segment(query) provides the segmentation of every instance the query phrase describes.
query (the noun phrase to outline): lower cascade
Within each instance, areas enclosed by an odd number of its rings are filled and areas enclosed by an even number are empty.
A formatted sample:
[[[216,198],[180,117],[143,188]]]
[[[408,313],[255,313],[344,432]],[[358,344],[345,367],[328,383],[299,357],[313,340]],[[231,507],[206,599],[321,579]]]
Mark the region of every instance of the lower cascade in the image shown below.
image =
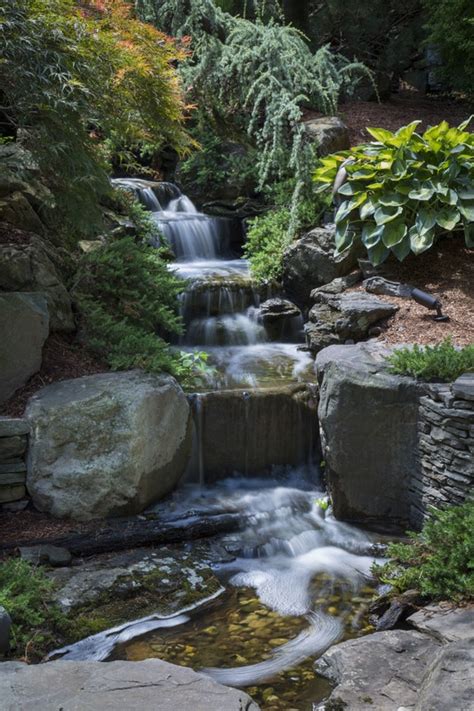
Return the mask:
[[[333,518],[327,506],[319,476],[320,449],[312,361],[302,346],[302,320],[300,312],[290,314],[283,328],[269,327],[262,304],[279,297],[272,286],[261,287],[253,282],[246,262],[240,255],[243,228],[231,220],[203,215],[175,185],[127,179],[115,182],[133,192],[150,211],[158,229],[156,246],[164,239],[177,258],[172,267],[188,283],[179,305],[187,329],[179,348],[208,351],[213,369],[205,388],[188,396],[194,419],[193,455],[183,484],[168,501],[157,504],[149,512],[164,520],[233,514],[239,516],[239,532],[214,537],[212,564],[224,587],[197,605],[167,616],[153,615],[108,630],[52,653],[51,657],[72,660],[138,660],[155,657],[201,670],[216,681],[258,692],[258,685],[269,682],[285,708],[310,709],[328,693],[328,683],[314,673],[311,661],[338,640],[355,636],[366,623],[367,603],[373,592],[369,582],[375,547],[368,535]]]
[[[195,609],[180,610],[178,614],[166,617],[153,615],[92,636],[49,655],[73,661],[126,659],[136,661],[152,657],[158,657],[202,671],[220,683],[243,688],[270,682],[284,703],[298,703],[298,709],[309,709],[327,693],[328,685],[312,671],[312,660],[337,641],[355,636],[366,623],[367,604],[373,592],[369,582],[375,547],[368,535],[335,519],[323,509],[323,492],[308,481],[309,470],[294,469],[283,478],[231,478],[204,487],[188,484],[174,495],[171,502],[157,504],[152,511],[163,517],[191,514],[196,517],[223,512],[239,513],[245,523],[240,532],[217,537],[213,545],[220,550],[215,570],[225,587]]]

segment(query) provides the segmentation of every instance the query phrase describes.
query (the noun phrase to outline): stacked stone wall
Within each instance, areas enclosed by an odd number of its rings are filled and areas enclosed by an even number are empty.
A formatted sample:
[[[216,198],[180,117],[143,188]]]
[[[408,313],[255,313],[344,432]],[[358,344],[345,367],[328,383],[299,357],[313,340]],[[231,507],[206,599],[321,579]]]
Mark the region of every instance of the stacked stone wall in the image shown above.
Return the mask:
[[[450,504],[463,503],[471,494],[474,481],[474,374],[463,376],[452,384],[440,385],[428,385],[419,400],[418,439],[419,460],[420,466],[413,475],[410,482],[411,506],[411,521],[420,526],[429,514],[430,506],[438,508]]]

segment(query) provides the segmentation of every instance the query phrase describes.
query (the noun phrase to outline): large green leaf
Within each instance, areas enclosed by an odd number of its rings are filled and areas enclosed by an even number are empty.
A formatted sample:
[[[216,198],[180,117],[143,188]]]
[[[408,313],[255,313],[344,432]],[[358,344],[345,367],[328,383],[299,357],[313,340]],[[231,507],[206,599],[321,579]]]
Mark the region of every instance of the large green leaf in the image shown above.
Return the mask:
[[[368,253],[369,259],[373,266],[377,266],[384,262],[388,256],[390,251],[381,241],[372,248],[368,249]]]
[[[336,228],[335,235],[335,243],[337,252],[340,253],[344,251],[352,245],[354,234],[352,230],[350,229],[349,220],[345,220],[336,224]]]
[[[425,201],[430,200],[434,194],[435,191],[433,187],[424,186],[414,189],[409,192],[409,198],[414,200]]]
[[[397,259],[401,262],[407,257],[411,250],[410,240],[407,234],[407,237],[397,244],[392,247],[391,250],[395,255]]]
[[[370,222],[371,223],[365,223],[362,228],[361,239],[364,245],[367,249],[372,248],[379,242],[383,227]]]
[[[448,189],[448,191],[447,195],[442,195],[441,193],[438,197],[440,201],[451,205],[456,205],[458,201],[458,195],[456,191],[452,189]]]
[[[474,200],[469,201],[459,201],[458,206],[459,211],[468,222],[474,222]]]
[[[396,132],[396,136],[400,138],[403,142],[407,142],[411,138],[417,127],[421,122],[421,120],[416,120],[405,126],[401,128]]]
[[[352,209],[350,206],[350,201],[347,200],[342,202],[336,212],[335,216],[335,220],[336,224],[338,224],[345,221],[350,213]]]
[[[362,220],[364,220],[374,214],[376,207],[372,200],[368,199],[360,206],[359,214]]]
[[[460,188],[458,191],[459,198],[463,200],[474,200],[474,186],[470,187]]]
[[[457,208],[451,206],[447,206],[442,208],[436,212],[436,221],[439,226],[448,231],[452,231],[460,220],[460,214]]]
[[[381,238],[386,247],[392,247],[401,242],[407,233],[407,227],[401,218],[383,225],[382,229]]]
[[[387,223],[395,219],[402,214],[402,207],[390,207],[382,206],[377,208],[374,215],[375,220],[378,225],[382,225]]]
[[[417,255],[429,249],[432,245],[434,241],[435,233],[434,229],[428,232],[421,233],[417,230],[416,225],[409,230],[410,247],[413,253]]]
[[[384,206],[388,206],[397,207],[402,205],[407,202],[407,197],[398,192],[392,191],[383,194],[377,197],[379,203]]]
[[[427,233],[435,226],[436,222],[436,214],[434,210],[424,207],[420,207],[417,213],[416,220],[416,228],[418,233],[422,234]]]
[[[381,128],[375,128],[367,127],[366,129],[368,133],[380,143],[385,144],[390,141],[394,138],[395,134],[385,129]]]

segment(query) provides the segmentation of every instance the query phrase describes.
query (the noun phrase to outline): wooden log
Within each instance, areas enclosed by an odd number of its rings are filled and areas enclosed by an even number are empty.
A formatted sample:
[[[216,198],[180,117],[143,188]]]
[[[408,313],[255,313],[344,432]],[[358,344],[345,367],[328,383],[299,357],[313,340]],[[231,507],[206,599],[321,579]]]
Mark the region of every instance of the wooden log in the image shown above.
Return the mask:
[[[0,554],[10,552],[19,546],[30,546],[47,544],[66,548],[74,555],[85,556],[157,544],[178,543],[184,541],[206,538],[222,533],[237,531],[247,522],[247,517],[239,513],[227,513],[218,515],[196,516],[189,516],[170,521],[163,521],[158,519],[144,520],[136,517],[119,520],[97,530],[84,533],[72,534],[54,538],[29,540],[18,543],[5,545],[0,547]]]

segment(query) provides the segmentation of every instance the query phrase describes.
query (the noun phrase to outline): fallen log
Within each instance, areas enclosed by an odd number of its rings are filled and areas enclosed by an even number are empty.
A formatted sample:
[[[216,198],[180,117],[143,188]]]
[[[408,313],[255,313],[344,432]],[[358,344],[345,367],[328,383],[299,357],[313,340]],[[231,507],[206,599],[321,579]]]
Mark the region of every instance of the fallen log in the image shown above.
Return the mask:
[[[172,521],[163,521],[159,519],[146,520],[135,517],[128,519],[122,519],[94,531],[83,533],[75,533],[54,538],[42,539],[36,539],[0,546],[0,554],[10,552],[20,546],[51,545],[67,548],[75,556],[87,556],[149,545],[174,543],[211,537],[217,534],[235,532],[247,523],[248,519],[239,512],[198,517],[194,516],[185,517]]]

